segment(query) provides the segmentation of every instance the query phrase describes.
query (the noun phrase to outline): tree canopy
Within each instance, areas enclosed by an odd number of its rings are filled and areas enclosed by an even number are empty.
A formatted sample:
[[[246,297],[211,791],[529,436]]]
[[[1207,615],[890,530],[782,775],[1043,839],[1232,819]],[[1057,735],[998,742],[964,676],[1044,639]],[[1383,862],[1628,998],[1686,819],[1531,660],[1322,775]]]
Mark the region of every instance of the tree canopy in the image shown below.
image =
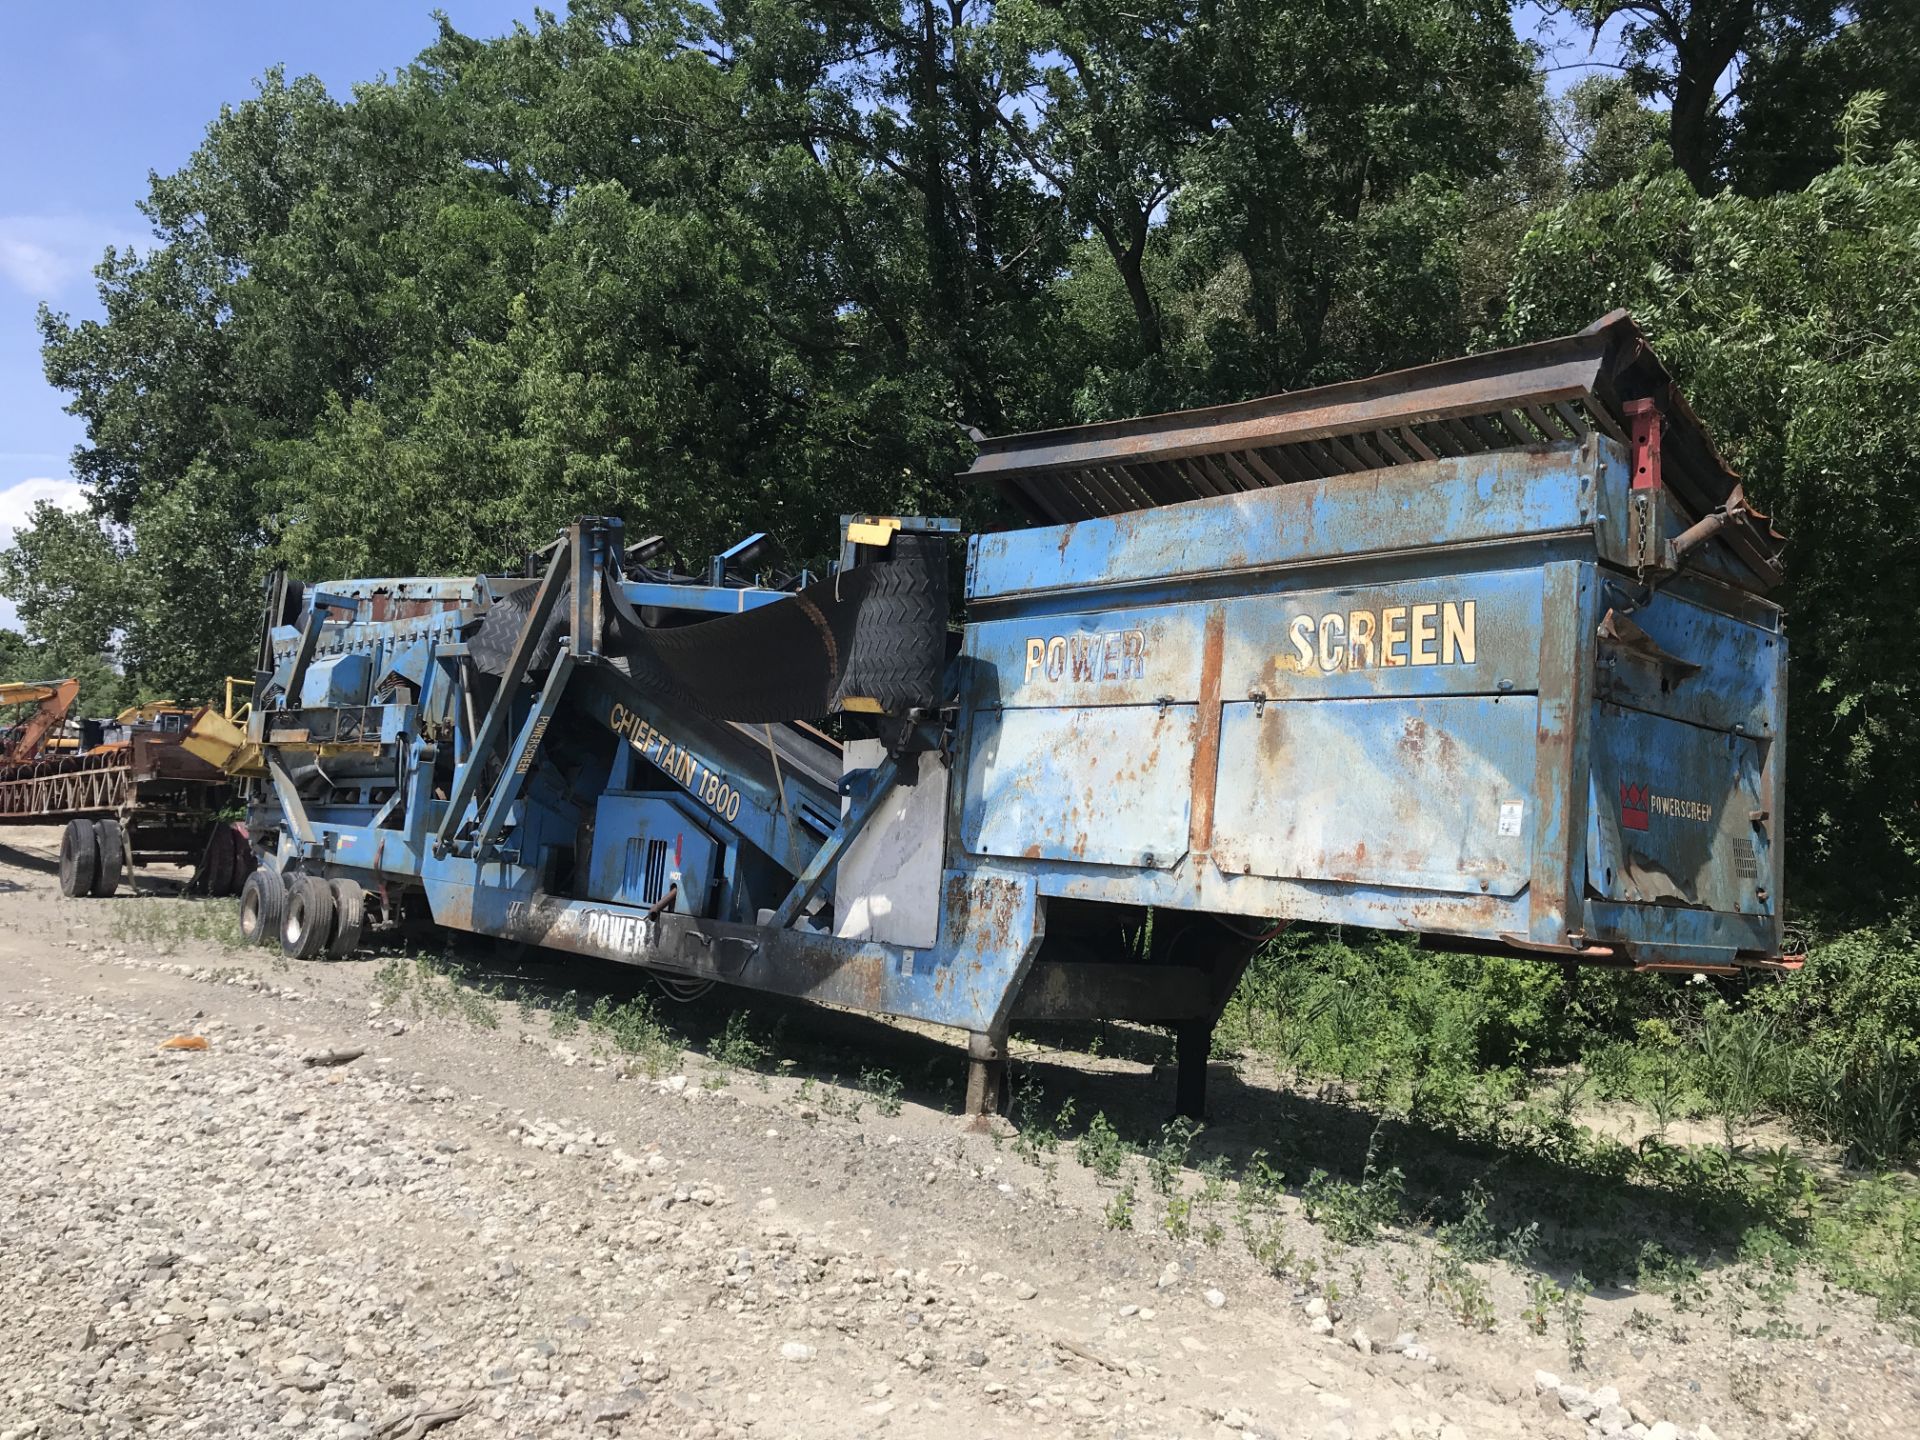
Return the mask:
[[[1920,661],[1900,618],[1914,614],[1915,457],[1905,424],[1920,371],[1914,276],[1918,49],[1910,6],[1742,0],[1585,0],[1563,7],[1614,45],[1615,72],[1550,96],[1540,53],[1484,0],[1149,0],[1120,9],[1083,0],[579,0],[489,41],[442,29],[423,54],[346,97],[277,70],[214,118],[199,149],[140,200],[153,245],[108,253],[97,270],[103,318],[41,314],[46,370],[87,426],[73,472],[91,488],[91,515],[43,510],[0,563],[26,635],[3,658],[28,670],[87,668],[94,709],[135,694],[206,694],[249,661],[260,577],[275,562],[306,576],[431,573],[511,564],[579,512],[617,513],[694,560],[756,528],[771,531],[793,565],[823,555],[839,512],[906,509],[987,518],[985,497],[955,488],[972,428],[1000,431],[1244,397],[1574,329],[1617,304],[1631,305],[1760,499],[1792,534],[1794,858],[1808,885],[1838,907],[1920,881],[1920,736],[1907,712]]]

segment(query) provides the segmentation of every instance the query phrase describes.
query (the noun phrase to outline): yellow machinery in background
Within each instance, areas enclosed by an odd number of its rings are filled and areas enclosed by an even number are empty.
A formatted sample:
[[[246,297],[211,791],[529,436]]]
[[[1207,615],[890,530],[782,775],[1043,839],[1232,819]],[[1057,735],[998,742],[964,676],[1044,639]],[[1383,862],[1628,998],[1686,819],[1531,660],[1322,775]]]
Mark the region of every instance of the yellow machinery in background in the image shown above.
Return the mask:
[[[17,723],[0,732],[0,766],[12,766],[29,762],[46,747],[54,733],[66,719],[78,695],[80,681],[70,677],[53,681],[0,683],[0,707],[33,704],[37,707]]]
[[[250,692],[254,682],[247,678],[228,676],[225,680],[224,706],[220,712],[208,707],[201,711],[186,734],[183,744],[189,752],[231,775],[239,777],[263,777],[267,774],[258,745],[248,740],[244,727],[252,705],[243,692]]]

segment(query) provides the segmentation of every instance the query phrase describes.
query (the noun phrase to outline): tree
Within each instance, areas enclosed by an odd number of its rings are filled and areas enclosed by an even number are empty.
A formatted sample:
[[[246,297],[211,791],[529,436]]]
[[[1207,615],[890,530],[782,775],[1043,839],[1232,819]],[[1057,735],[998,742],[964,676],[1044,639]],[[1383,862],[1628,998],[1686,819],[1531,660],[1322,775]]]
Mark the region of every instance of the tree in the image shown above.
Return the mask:
[[[122,554],[108,530],[93,518],[42,501],[8,550],[0,551],[0,586],[16,601],[22,632],[0,631],[7,640],[4,678],[22,680],[54,679],[72,675],[82,679],[76,714],[114,714],[128,702],[133,690],[115,664],[118,643],[133,592]]]
[[[1168,6],[1142,18],[1082,5],[758,0],[718,8],[586,0],[486,42],[451,29],[396,76],[336,102],[315,82],[270,72],[253,98],[223,110],[183,169],[154,179],[144,206],[158,245],[102,264],[103,321],[42,316],[48,372],[89,426],[76,466],[132,571],[171,536],[217,535],[231,577],[162,566],[142,597],[177,620],[124,628],[123,657],[154,684],[215,683],[234,653],[196,608],[210,597],[248,609],[259,572],[276,560],[313,575],[508,565],[582,510],[618,512],[698,558],[750,529],[770,528],[796,561],[823,555],[833,517],[850,508],[976,511],[986,497],[956,490],[967,424],[1004,431],[1134,404],[1213,398],[1424,357],[1459,344],[1458,185],[1498,168],[1504,92],[1527,78],[1503,11],[1446,0],[1380,0],[1357,22],[1333,0],[1287,9],[1250,0]],[[1072,270],[1099,255],[1126,295],[1134,323],[1126,336],[1077,323]],[[1159,316],[1168,308],[1181,323],[1179,355],[1166,363]]]
[[[1169,212],[1186,263],[1210,279],[1230,263],[1244,274],[1248,331],[1244,345],[1218,357],[1209,388],[1214,399],[1245,391],[1248,380],[1276,389],[1414,362],[1461,345],[1457,243],[1462,183],[1496,170],[1507,124],[1506,97],[1529,86],[1529,73],[1504,7],[1389,0],[1359,9],[1333,2],[1281,7],[1253,1],[1214,8],[1201,42],[1205,139]]]
[[[1199,138],[1184,91],[1193,65],[1186,8],[1178,3],[1149,7],[1145,15],[1076,0],[1046,6],[1024,0],[996,7],[995,37],[1008,52],[1032,58],[1024,69],[1025,86],[994,114],[1016,150],[1057,194],[1069,220],[1098,238],[1134,312],[1136,358],[1143,363],[1162,354],[1163,340],[1159,304],[1147,279],[1147,246],[1158,215],[1180,184],[1182,159]]]
[[[1252,0],[1125,7],[1028,3],[998,8],[1005,46],[1031,55],[1031,81],[1000,120],[1022,154],[1059,196],[1070,218],[1099,244],[1082,257],[1105,256],[1133,315],[1129,334],[1111,332],[1099,282],[1075,266],[1071,298],[1095,307],[1086,322],[1121,345],[1094,357],[1097,383],[1080,386],[1074,405],[1084,415],[1222,399],[1425,358],[1461,344],[1461,188],[1499,170],[1515,96],[1535,91],[1504,9],[1426,0],[1387,0],[1359,9],[1327,0],[1287,6]]]
[[[1662,117],[1644,105],[1624,77],[1593,75],[1570,87],[1556,107],[1563,125],[1569,183],[1573,191],[1588,192],[1601,190],[1671,167],[1673,162]]]
[[[1840,125],[1850,103],[1863,92],[1877,92],[1883,97],[1874,115],[1880,141],[1920,140],[1920,7],[1907,0],[1858,0],[1846,8],[1846,22],[1828,33],[1786,32],[1757,50],[1746,62],[1739,123],[1728,145],[1727,170],[1732,187],[1750,195],[1802,188],[1836,163],[1845,141]]]
[[[1562,9],[1582,22],[1597,41],[1607,23],[1621,18],[1620,43],[1626,75],[1641,96],[1663,98],[1668,104],[1668,137],[1674,160],[1698,194],[1710,194],[1722,184],[1724,158],[1738,114],[1767,74],[1764,67],[1756,73],[1746,64],[1758,53],[1816,43],[1833,32],[1842,7],[1833,0],[1566,0],[1547,9]]]

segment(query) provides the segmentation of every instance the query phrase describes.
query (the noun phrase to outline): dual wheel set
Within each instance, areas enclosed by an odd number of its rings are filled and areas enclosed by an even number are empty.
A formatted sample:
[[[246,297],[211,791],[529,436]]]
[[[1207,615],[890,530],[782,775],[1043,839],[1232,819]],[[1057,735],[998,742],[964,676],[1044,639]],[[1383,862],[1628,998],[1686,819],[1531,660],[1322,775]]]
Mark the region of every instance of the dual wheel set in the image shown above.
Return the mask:
[[[66,898],[107,897],[115,894],[135,862],[127,825],[111,817],[96,819],[73,819],[64,826],[59,852],[60,891]],[[257,863],[243,827],[218,820],[209,827],[188,892],[217,896],[239,895],[245,879]],[[176,831],[161,830],[159,838],[164,845]],[[140,834],[154,839],[153,832],[142,828]]]
[[[284,874],[263,866],[249,874],[240,892],[240,926],[246,942],[264,947],[278,943],[286,957],[305,960],[347,958],[359,947],[365,926],[367,892],[358,882],[347,878],[331,878],[295,870]]]
[[[63,831],[59,853],[59,875],[61,894],[68,898],[112,896],[119,888],[128,860],[125,831],[116,819],[71,819]]]

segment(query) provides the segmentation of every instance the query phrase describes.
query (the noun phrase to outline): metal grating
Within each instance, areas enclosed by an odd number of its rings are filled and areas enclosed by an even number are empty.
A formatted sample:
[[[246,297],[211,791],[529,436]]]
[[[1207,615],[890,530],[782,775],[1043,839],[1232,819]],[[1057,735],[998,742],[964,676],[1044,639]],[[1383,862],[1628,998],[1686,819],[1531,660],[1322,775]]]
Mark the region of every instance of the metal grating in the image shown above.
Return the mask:
[[[627,842],[623,883],[625,894],[639,896],[642,903],[656,904],[666,892],[668,881],[668,841],[641,836],[629,838]]]
[[[1580,334],[1359,380],[1229,405],[983,440],[967,478],[995,485],[1032,520],[1053,525],[1204,498],[1409,464],[1516,449],[1581,445],[1592,433],[1628,445],[1625,403],[1651,396],[1664,416],[1665,481],[1683,504],[1701,516],[1726,500],[1737,480],[1628,316],[1617,310]],[[1779,579],[1778,536],[1757,520],[1728,528],[1726,536],[1764,586]]]

